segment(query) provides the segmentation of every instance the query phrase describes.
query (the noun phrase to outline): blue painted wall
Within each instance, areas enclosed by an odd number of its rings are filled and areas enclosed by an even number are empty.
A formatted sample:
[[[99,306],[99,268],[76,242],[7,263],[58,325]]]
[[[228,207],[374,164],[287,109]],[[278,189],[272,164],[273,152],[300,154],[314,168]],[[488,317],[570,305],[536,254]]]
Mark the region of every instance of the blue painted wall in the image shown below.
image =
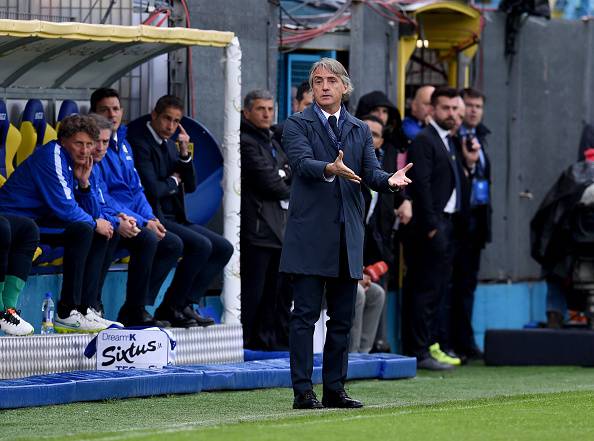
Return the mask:
[[[542,282],[525,282],[521,283],[497,284],[480,284],[475,294],[475,304],[473,316],[473,327],[475,331],[475,340],[480,348],[484,348],[484,334],[487,329],[519,329],[532,322],[546,321],[546,284]],[[386,299],[388,315],[388,340],[393,351],[400,351],[400,321],[398,312],[400,303],[399,296],[394,292],[388,292]]]
[[[473,318],[473,325],[477,343],[482,349],[484,344],[484,334],[487,329],[518,329],[531,322],[546,321],[546,282],[527,282],[525,283],[495,284],[479,285],[475,295],[475,304]]]

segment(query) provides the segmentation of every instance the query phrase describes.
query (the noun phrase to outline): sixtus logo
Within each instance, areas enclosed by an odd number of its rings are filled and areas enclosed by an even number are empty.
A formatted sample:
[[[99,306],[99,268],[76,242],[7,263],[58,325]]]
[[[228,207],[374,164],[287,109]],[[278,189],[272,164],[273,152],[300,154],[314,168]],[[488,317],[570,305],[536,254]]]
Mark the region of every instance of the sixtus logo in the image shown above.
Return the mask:
[[[105,359],[101,364],[104,366],[109,366],[116,362],[124,362],[130,364],[134,363],[134,359],[139,356],[156,351],[162,347],[162,344],[154,340],[138,346],[133,342],[132,342],[129,347],[117,346],[108,346],[103,350],[102,354]]]

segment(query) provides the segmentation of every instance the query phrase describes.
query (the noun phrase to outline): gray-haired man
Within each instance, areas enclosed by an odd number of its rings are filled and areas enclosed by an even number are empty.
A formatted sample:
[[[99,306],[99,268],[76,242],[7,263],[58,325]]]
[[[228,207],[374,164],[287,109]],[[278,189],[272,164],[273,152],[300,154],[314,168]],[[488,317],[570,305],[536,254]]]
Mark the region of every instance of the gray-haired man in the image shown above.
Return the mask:
[[[280,283],[278,270],[287,214],[291,175],[287,157],[278,142],[273,139],[270,128],[274,114],[273,96],[266,90],[254,90],[245,95],[241,126],[241,158],[242,180],[241,203],[241,318],[244,334],[244,346],[249,349],[268,350],[280,349],[288,345],[288,324],[291,299],[290,290]]]
[[[387,192],[394,191],[411,181],[404,175],[411,165],[391,175],[382,171],[375,155],[371,134],[367,124],[350,115],[341,102],[352,90],[351,82],[344,67],[336,60],[323,58],[312,66],[309,76],[315,102],[302,112],[291,116],[285,124],[283,142],[293,173],[289,215],[281,258],[280,271],[292,275],[294,306],[290,328],[291,372],[295,399],[292,407],[299,409],[314,409],[324,407],[351,408],[361,407],[363,403],[349,398],[344,389],[348,365],[348,344],[358,280],[362,278],[363,259],[364,211],[360,182],[377,191]],[[319,317],[324,291],[326,295],[329,317],[323,359],[324,394],[321,404],[312,389],[311,377],[313,369],[313,329]]]

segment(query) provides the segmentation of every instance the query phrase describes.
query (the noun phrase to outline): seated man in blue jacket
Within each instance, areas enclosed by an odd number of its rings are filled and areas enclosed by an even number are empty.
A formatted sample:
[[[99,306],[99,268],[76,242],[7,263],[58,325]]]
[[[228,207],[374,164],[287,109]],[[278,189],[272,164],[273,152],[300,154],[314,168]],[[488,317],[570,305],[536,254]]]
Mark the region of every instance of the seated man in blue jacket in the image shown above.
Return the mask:
[[[154,320],[146,310],[145,306],[153,303],[162,284],[170,271],[175,265],[182,252],[183,245],[180,239],[173,235],[168,240],[160,241],[156,234],[145,226],[138,225],[136,218],[140,216],[122,205],[114,198],[110,194],[104,179],[101,164],[108,150],[113,127],[113,123],[102,116],[97,114],[91,114],[99,129],[99,140],[93,153],[94,166],[90,178],[91,186],[94,197],[88,207],[84,207],[88,212],[99,213],[111,222],[119,238],[119,244],[128,250],[130,254],[125,306],[123,310],[143,310],[138,314],[121,314],[127,326],[152,325],[163,327],[169,326],[169,323]],[[109,267],[110,262],[106,262],[106,266],[102,269],[100,286],[97,292],[97,304],[101,305],[101,288]]]
[[[123,109],[120,104],[119,95],[115,89],[101,88],[94,91],[90,100],[91,111],[108,119],[113,125],[113,132],[104,158],[96,166],[111,200],[110,204],[121,213],[133,218],[141,232],[136,237],[124,239],[124,246],[131,251],[131,264],[129,268],[127,298],[118,315],[118,320],[127,325],[154,325],[161,326],[169,324],[176,327],[190,327],[198,324],[192,314],[184,314],[179,311],[157,318],[150,315],[144,306],[154,304],[160,288],[170,270],[182,252],[183,245],[181,239],[175,234],[167,230],[155,215],[147,199],[134,165],[132,150],[126,138],[127,127],[122,124]],[[156,254],[144,253],[145,247],[156,247]]]
[[[0,213],[31,217],[42,227],[53,227],[56,233],[48,234],[41,228],[41,242],[64,247],[63,279],[61,295],[55,319],[55,327],[58,332],[97,332],[109,326],[112,322],[102,319],[92,309],[95,303],[94,295],[110,240],[113,235],[113,228],[109,221],[101,217],[95,218],[83,210],[75,199],[75,190],[84,198],[91,195],[88,177],[92,164],[91,154],[98,136],[98,130],[93,120],[87,116],[72,115],[61,121],[57,141],[52,141],[37,150],[20,165],[0,189]]]
[[[178,265],[172,282],[165,295],[163,303],[155,312],[156,316],[166,319],[180,312],[186,315],[192,315],[201,324],[205,326],[214,322],[198,315],[193,307],[205,293],[214,278],[218,276],[233,254],[233,246],[226,239],[202,226],[191,223],[186,216],[184,194],[195,191],[197,184],[193,161],[188,149],[189,138],[180,123],[183,115],[183,103],[178,97],[167,95],[158,99],[149,122],[128,139],[134,150],[134,160],[148,199],[154,211],[166,228],[180,237],[184,245],[182,260]],[[178,152],[175,142],[171,138],[180,128]]]

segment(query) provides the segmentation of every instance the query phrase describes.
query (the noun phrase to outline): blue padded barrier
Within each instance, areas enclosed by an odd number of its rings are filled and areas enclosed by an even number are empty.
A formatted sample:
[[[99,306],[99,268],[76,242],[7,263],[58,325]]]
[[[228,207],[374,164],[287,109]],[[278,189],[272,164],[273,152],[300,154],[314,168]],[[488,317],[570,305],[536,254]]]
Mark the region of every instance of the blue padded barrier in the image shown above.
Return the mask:
[[[288,359],[283,359],[276,363],[268,363],[268,361],[254,361],[248,362],[217,365],[195,365],[191,368],[204,371],[203,390],[207,391],[220,390],[238,390],[262,388],[277,387],[290,387],[290,376]]]
[[[63,377],[61,373],[48,375],[36,376],[21,379],[11,380],[4,380],[0,382],[0,409],[39,406],[69,403],[75,401],[76,393],[76,383]]]
[[[285,358],[289,357],[289,351],[260,351],[256,350],[244,349],[244,361],[263,360],[281,358]]]
[[[349,354],[349,365],[347,375],[347,379],[350,380],[370,378],[378,378],[382,369],[383,364],[382,360],[365,358],[360,356],[362,354]]]
[[[88,371],[69,373],[76,384],[77,401],[91,401],[120,398],[152,396],[170,394],[197,393],[202,390],[203,373],[198,371],[191,371],[173,367],[162,370],[139,370],[117,371]]]
[[[349,366],[347,379],[351,380],[365,378],[380,378],[385,379],[410,378],[416,376],[416,359],[395,354],[369,354],[349,353]],[[244,352],[244,361],[266,360],[289,357],[289,352],[262,351],[246,350]],[[322,354],[314,354],[314,368],[321,367],[322,359]],[[321,380],[313,382],[318,384]],[[314,379],[315,381],[316,372],[314,372]]]
[[[415,377],[417,368],[416,358],[393,354],[369,354],[366,356],[371,356],[382,360],[382,366],[378,378],[383,379],[410,378]]]
[[[21,379],[0,381],[0,408],[13,408],[60,404],[83,401],[92,401],[121,398],[152,396],[168,394],[195,393],[202,391],[202,383],[203,373],[176,367],[159,370],[91,371],[81,371],[35,376]]]
[[[170,366],[162,370],[88,371],[79,371],[30,377],[21,379],[0,381],[0,409],[70,403],[78,401],[93,401],[109,399],[150,396],[220,390],[238,390],[280,387],[291,387],[289,358],[280,358],[255,360],[246,362],[215,365]],[[385,379],[409,378],[416,376],[416,359],[392,354],[349,354],[348,379],[378,378]],[[315,354],[312,380],[315,385],[322,382],[321,354]]]

